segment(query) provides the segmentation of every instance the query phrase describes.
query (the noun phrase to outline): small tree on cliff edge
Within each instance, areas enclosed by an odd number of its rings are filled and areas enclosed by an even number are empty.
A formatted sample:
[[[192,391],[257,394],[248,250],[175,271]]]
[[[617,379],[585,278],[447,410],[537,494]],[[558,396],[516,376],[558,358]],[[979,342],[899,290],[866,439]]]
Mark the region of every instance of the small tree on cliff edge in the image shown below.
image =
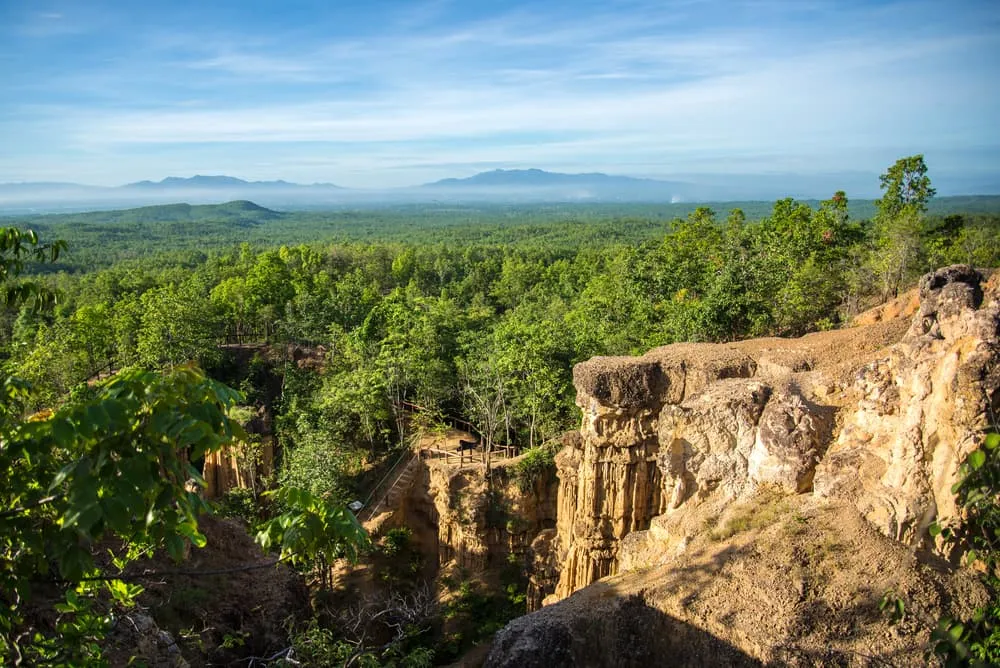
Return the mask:
[[[875,202],[877,209],[875,224],[877,249],[873,255],[874,268],[882,283],[882,299],[898,296],[900,286],[914,268],[920,255],[920,232],[928,201],[934,196],[936,190],[932,186],[922,154],[899,159],[880,178],[880,187],[884,195]]]

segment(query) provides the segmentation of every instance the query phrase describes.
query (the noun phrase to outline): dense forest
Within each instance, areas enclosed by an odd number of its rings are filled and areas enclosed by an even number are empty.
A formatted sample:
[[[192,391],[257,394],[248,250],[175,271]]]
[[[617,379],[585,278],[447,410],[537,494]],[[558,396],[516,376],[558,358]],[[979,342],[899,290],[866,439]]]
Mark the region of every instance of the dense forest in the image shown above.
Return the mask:
[[[671,220],[686,218],[700,206],[708,206],[721,213],[739,208],[750,222],[769,216],[774,203],[757,201],[700,204],[576,203],[522,205],[441,203],[386,206],[382,208],[341,208],[324,211],[273,211],[244,200],[217,205],[170,204],[118,211],[6,217],[5,224],[34,229],[46,239],[65,239],[70,246],[57,265],[38,265],[35,270],[77,272],[105,268],[127,259],[152,258],[154,262],[198,262],[206,253],[229,249],[245,242],[258,250],[282,245],[376,243],[525,246],[566,249],[617,244],[637,244],[661,238]],[[954,196],[933,199],[926,203],[928,215],[941,218],[954,214],[972,215],[1000,213],[1000,196]],[[872,220],[878,210],[873,200],[851,200],[847,210],[853,220]],[[801,203],[817,209],[821,202],[809,199]]]
[[[470,420],[487,439],[532,447],[562,433],[577,421],[571,375],[573,364],[593,356],[633,354],[678,341],[725,341],[754,336],[792,336],[841,326],[861,310],[897,295],[929,268],[954,263],[993,267],[1000,263],[1000,216],[981,200],[956,200],[947,214],[930,208],[934,194],[921,156],[900,160],[883,175],[883,198],[857,212],[842,191],[817,204],[784,199],[767,206],[735,206],[726,212],[699,205],[676,218],[669,207],[559,208],[436,211],[399,208],[381,213],[278,214],[242,201],[216,207],[156,207],[127,214],[107,213],[11,219],[9,225],[35,228],[44,240],[65,239],[69,247],[58,262],[23,261],[38,294],[53,294],[55,303],[41,309],[35,299],[11,299],[0,329],[6,374],[26,382],[22,413],[86,404],[99,392],[86,381],[111,369],[174,369],[193,359],[209,375],[243,392],[230,398],[251,408],[264,401],[265,388],[253,366],[235,372],[226,345],[264,342],[292,344],[322,353],[322,363],[312,368],[287,367],[274,408],[277,437],[284,455],[274,484],[342,504],[364,492],[357,474],[386,457],[406,436],[397,411],[403,401]]]

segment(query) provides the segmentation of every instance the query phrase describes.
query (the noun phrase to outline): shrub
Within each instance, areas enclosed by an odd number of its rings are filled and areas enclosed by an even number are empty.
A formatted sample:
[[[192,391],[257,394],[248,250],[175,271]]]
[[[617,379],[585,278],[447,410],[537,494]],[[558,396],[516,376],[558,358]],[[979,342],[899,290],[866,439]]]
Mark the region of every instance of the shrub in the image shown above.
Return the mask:
[[[262,511],[257,498],[253,491],[247,488],[234,488],[225,493],[220,503],[219,511],[221,516],[243,520],[248,526],[253,527],[262,519]]]
[[[392,556],[400,553],[409,548],[412,535],[412,531],[406,527],[394,528],[388,531],[383,541],[382,551],[386,554]]]
[[[947,617],[941,619],[932,636],[932,648],[946,666],[977,666],[1000,665],[1000,578],[997,573],[1000,568],[1000,434],[992,433],[986,436],[981,448],[969,454],[959,469],[959,481],[951,488],[957,497],[963,520],[950,526],[935,523],[930,526],[930,534],[959,549],[965,548],[969,563],[978,563],[981,567],[984,582],[990,594],[990,601],[974,613],[971,619],[958,620]]]
[[[547,443],[539,446],[526,450],[521,459],[515,466],[514,477],[518,487],[522,493],[527,493],[533,489],[537,481],[555,473],[555,448]]]

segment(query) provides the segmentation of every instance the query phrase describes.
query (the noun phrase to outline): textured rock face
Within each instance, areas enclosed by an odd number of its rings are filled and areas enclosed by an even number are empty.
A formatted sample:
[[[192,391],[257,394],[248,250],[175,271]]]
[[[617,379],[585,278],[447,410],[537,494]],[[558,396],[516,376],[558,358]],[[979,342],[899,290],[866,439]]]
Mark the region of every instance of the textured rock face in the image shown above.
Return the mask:
[[[925,539],[927,525],[937,517],[956,516],[952,487],[960,461],[980,445],[981,434],[1000,397],[1000,370],[998,366],[1000,313],[995,294],[984,295],[981,275],[967,267],[948,267],[923,277],[919,287],[921,306],[903,340],[861,370],[852,388],[857,397],[857,405],[847,412],[842,430],[819,468],[815,482],[816,494],[824,498],[850,500],[880,531],[912,545]]]
[[[239,448],[227,446],[220,450],[208,454],[205,458],[203,476],[206,482],[205,497],[210,498],[219,498],[235,488],[262,488],[261,479],[274,473],[274,436],[261,436],[259,456],[256,460],[251,456],[239,453]]]
[[[748,498],[766,488],[786,495],[814,492],[818,499],[851,503],[883,534],[912,544],[926,539],[926,525],[936,517],[955,514],[951,489],[959,463],[977,445],[990,408],[1000,409],[999,310],[995,286],[983,287],[983,277],[970,267],[954,266],[924,276],[919,286],[919,309],[912,319],[877,317],[867,326],[809,335],[798,340],[764,339],[728,344],[678,344],[657,349],[637,358],[596,357],[574,368],[577,402],[583,413],[579,438],[556,456],[560,481],[555,538],[546,538],[548,561],[538,562],[551,574],[553,559],[561,572],[551,603],[600,578],[617,573],[621,566],[620,548],[626,536],[655,527],[654,518],[685,512],[709,501],[716,503]],[[630,568],[639,565],[632,554],[627,558]]]
[[[675,665],[762,666],[761,662],[745,654],[731,645],[663,613],[649,604],[639,594],[602,602],[598,605],[599,615],[575,617],[571,619],[547,618],[526,623],[517,620],[498,634],[486,664],[492,668],[574,668],[580,666],[605,666],[647,668],[654,666]],[[681,657],[698,658],[694,661],[676,662]]]
[[[443,463],[431,462],[428,467],[429,481],[428,493],[437,517],[438,539],[437,563],[441,566],[453,564],[473,572],[481,572],[492,566],[503,565],[510,554],[525,562],[537,558],[544,560],[543,543],[533,544],[542,531],[554,529],[555,518],[556,480],[541,481],[531,490],[521,491],[502,466],[493,470],[493,488],[492,493],[480,467],[456,468]],[[535,552],[528,551],[534,545]]]
[[[756,429],[766,402],[772,393],[771,387],[756,380],[721,380],[690,399],[679,404],[667,404],[660,413],[658,434],[660,447],[657,459],[669,497],[668,510],[675,510],[692,497],[703,497],[719,489],[728,497],[740,496],[748,485],[748,464],[755,442]]]
[[[245,426],[247,433],[259,438],[259,444],[251,445],[241,443],[226,446],[205,456],[203,474],[206,483],[205,496],[209,498],[219,498],[235,488],[254,489],[262,489],[263,485],[262,480],[274,474],[276,440],[273,434],[273,416],[269,404],[257,408],[256,413]]]
[[[766,405],[759,420],[754,445],[749,457],[748,476],[752,484],[774,486],[787,493],[801,493],[811,489],[816,466],[828,443],[833,426],[832,422],[833,412],[830,408],[811,402],[794,390],[779,394]]]
[[[130,662],[133,657],[143,664],[155,668],[187,668],[191,665],[182,655],[181,650],[170,633],[159,628],[153,618],[141,613],[132,613],[123,617],[120,623],[116,624],[107,640],[112,658]]]
[[[663,413],[719,379],[752,376],[756,366],[750,357],[734,349],[719,346],[689,344],[656,349],[641,358],[595,358],[574,368],[574,381],[578,391],[577,402],[584,414],[579,441],[566,447],[556,460],[560,478],[556,551],[562,569],[554,598],[561,598],[599,578],[616,573],[617,543],[629,533],[648,528],[651,518],[665,511],[671,496],[664,493],[664,475],[658,462],[662,439],[657,427]],[[685,480],[689,472],[685,470],[677,472],[678,480]],[[684,452],[677,455],[680,468],[684,466]]]

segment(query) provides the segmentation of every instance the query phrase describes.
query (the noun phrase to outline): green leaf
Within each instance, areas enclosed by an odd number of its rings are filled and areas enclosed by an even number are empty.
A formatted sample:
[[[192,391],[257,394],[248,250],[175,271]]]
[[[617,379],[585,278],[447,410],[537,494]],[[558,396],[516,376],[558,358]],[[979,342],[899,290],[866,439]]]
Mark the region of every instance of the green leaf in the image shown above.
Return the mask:
[[[47,491],[51,492],[63,484],[76,465],[76,462],[71,462],[60,469],[57,473]]]
[[[86,419],[92,430],[106,432],[110,422],[108,415],[101,404],[88,405],[85,412]]]
[[[111,529],[121,532],[127,531],[131,523],[131,513],[129,508],[119,496],[110,496],[101,500],[101,504],[103,508],[106,520]]]
[[[97,502],[84,508],[77,518],[76,525],[80,531],[92,536],[96,536],[103,524],[103,514],[101,506]]]
[[[75,581],[82,577],[83,573],[91,567],[91,561],[88,553],[78,546],[72,545],[66,547],[59,556],[59,569],[60,573],[65,580]]]
[[[969,454],[968,461],[973,470],[980,470],[985,463],[986,459],[985,453],[981,450],[977,450]]]
[[[61,447],[69,447],[76,441],[77,431],[71,422],[65,418],[54,418],[50,423],[52,436]]]
[[[175,533],[166,538],[166,545],[169,555],[177,562],[183,561],[185,546],[183,538]]]
[[[984,440],[983,447],[988,450],[993,450],[1000,446],[1000,433],[990,433],[986,435]]]

